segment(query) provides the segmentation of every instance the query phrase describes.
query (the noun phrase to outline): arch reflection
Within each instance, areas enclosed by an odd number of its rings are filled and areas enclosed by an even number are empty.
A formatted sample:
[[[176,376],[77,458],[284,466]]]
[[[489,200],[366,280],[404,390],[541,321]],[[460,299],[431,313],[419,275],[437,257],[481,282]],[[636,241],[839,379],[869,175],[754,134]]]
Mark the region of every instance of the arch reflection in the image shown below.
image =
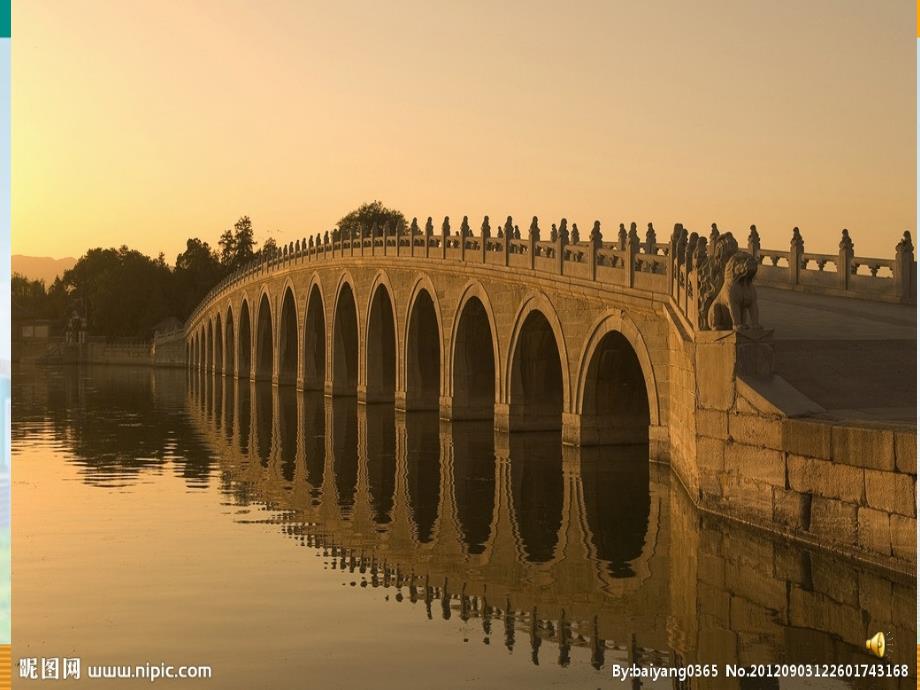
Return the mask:
[[[640,557],[645,546],[651,505],[649,469],[647,445],[584,448],[581,452],[581,478],[585,507],[585,514],[597,558],[603,562],[611,576],[618,578],[633,577],[635,573],[630,562]]]
[[[406,437],[406,475],[410,512],[415,528],[417,540],[423,544],[432,541],[438,516],[441,496],[440,485],[440,446],[438,413],[429,411],[417,411],[405,413]]]
[[[325,464],[325,429],[326,425],[324,397],[321,393],[313,391],[305,391],[303,397],[301,427],[303,436],[305,463],[305,477],[311,488],[310,493],[315,505],[322,493]]]
[[[278,389],[277,394],[279,405],[279,423],[278,443],[281,466],[281,475],[285,481],[292,482],[294,478],[297,449],[298,420],[297,413],[298,396],[296,390],[289,385]]]
[[[358,473],[357,432],[357,400],[352,397],[336,397],[331,400],[332,424],[332,432],[333,472],[338,506],[341,516],[345,519],[350,518],[354,507]]]
[[[394,503],[394,494],[396,485],[395,418],[394,408],[390,405],[367,405],[365,409],[366,429],[366,448],[368,485],[373,521],[380,526],[391,522]]]
[[[512,502],[516,528],[525,559],[536,564],[553,560],[562,520],[563,500],[562,452],[561,435],[557,432],[534,432],[526,434],[510,434],[509,439],[509,452]]]
[[[271,456],[273,433],[273,392],[271,384],[267,382],[259,382],[254,385],[255,409],[256,452],[259,462],[263,467],[267,467]]]
[[[495,450],[494,435],[491,420],[456,422],[451,425],[451,435],[453,451],[453,480],[457,515],[466,549],[469,554],[481,554],[490,536],[495,504]]]

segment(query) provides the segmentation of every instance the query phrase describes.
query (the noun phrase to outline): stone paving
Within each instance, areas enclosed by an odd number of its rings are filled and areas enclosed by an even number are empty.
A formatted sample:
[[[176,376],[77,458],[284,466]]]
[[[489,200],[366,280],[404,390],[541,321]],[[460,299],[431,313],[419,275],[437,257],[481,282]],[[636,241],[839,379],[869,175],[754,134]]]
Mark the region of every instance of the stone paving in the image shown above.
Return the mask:
[[[764,287],[758,289],[762,323],[774,329],[776,373],[828,411],[822,417],[845,420],[916,423],[916,307],[802,293]]]

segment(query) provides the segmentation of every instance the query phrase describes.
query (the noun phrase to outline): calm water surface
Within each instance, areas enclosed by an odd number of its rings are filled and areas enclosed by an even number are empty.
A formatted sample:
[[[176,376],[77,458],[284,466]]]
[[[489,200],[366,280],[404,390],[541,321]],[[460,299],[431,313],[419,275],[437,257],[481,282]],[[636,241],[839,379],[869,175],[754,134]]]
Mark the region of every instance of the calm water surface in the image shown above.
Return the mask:
[[[545,687],[908,688],[917,681],[772,680],[621,683],[610,678],[613,664],[870,662],[863,641],[880,629],[896,639],[891,660],[915,665],[915,588],[912,581],[787,543],[696,513],[666,467],[649,464],[645,447],[582,450],[563,448],[556,434],[500,435],[482,423],[446,423],[431,415],[274,388],[176,372],[102,367],[16,370],[13,378],[14,656],[81,657],[84,664],[208,664],[215,670],[211,681],[168,681],[170,687],[271,688]],[[149,681],[96,681],[97,687],[148,687]],[[55,683],[94,688],[86,679]]]

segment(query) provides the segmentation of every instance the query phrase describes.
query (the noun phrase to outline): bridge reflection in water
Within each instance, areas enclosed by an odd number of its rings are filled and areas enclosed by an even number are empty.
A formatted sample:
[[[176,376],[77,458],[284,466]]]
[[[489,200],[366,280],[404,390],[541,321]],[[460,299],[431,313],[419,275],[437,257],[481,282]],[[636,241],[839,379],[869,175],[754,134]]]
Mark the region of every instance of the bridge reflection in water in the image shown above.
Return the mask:
[[[220,462],[226,490],[241,504],[263,504],[286,537],[323,555],[329,569],[346,572],[356,585],[391,588],[396,599],[422,604],[429,617],[481,619],[484,642],[499,634],[509,649],[528,643],[534,663],[567,664],[572,646],[588,647],[595,667],[634,661],[659,665],[682,663],[868,663],[863,641],[880,629],[905,642],[890,652],[890,662],[914,664],[915,590],[912,582],[698,513],[664,466],[649,463],[647,446],[583,448],[563,446],[558,432],[508,434],[494,431],[489,421],[444,422],[433,412],[397,412],[391,404],[358,405],[354,400],[195,372],[189,379],[187,408],[194,424]],[[913,688],[913,680],[847,681],[845,687]],[[690,687],[755,687],[724,679],[717,686],[695,681]],[[796,687],[769,681],[756,687]],[[812,686],[841,687],[840,679]],[[555,651],[540,649],[544,641],[552,641]]]

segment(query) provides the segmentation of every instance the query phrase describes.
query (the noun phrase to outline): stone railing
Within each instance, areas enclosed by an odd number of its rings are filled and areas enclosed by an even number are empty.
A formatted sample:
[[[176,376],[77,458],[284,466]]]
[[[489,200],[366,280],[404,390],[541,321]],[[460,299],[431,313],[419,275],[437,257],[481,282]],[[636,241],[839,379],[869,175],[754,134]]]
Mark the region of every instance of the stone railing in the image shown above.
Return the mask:
[[[788,251],[763,250],[760,246],[760,238],[755,225],[750,227],[747,249],[755,258],[759,265],[757,280],[759,285],[823,294],[844,296],[908,304],[916,304],[916,265],[910,233],[906,232],[895,248],[894,257],[890,259],[876,259],[855,256],[854,245],[847,229],[843,229],[837,254],[806,253],[803,238],[798,228],[794,228]]]
[[[337,260],[344,257],[403,257],[408,259],[459,262],[534,271],[653,292],[666,295],[668,291],[669,245],[657,242],[654,226],[648,224],[645,240],[640,239],[634,222],[628,232],[621,223],[618,241],[603,242],[599,221],[595,223],[587,238],[582,238],[576,224],[569,228],[565,219],[553,226],[548,240],[542,238],[543,232],[534,219],[524,238],[509,217],[505,224],[493,230],[486,219],[478,236],[473,235],[465,217],[458,231],[452,232],[446,217],[440,231],[435,233],[430,218],[423,229],[414,219],[410,227],[360,229],[352,235],[335,230],[277,247],[270,255],[261,255],[227,276],[209,291],[186,321],[188,325],[194,324],[202,311],[215,299],[256,275],[295,264]]]
[[[584,239],[575,223],[570,229],[565,218],[553,226],[546,240],[535,216],[524,234],[510,218],[493,230],[486,216],[477,235],[473,235],[466,216],[454,232],[447,217],[437,232],[430,217],[422,229],[414,218],[409,226],[359,228],[354,234],[336,229],[275,248],[270,254],[262,254],[224,278],[203,298],[186,323],[194,324],[203,309],[215,299],[253,276],[295,264],[334,260],[346,257],[396,257],[508,267],[669,295],[673,306],[687,319],[685,323],[692,331],[709,329],[706,314],[722,281],[727,260],[738,250],[738,242],[713,224],[708,240],[676,224],[669,243],[658,243],[653,225],[649,222],[643,241],[634,222],[628,230],[620,223],[616,242],[604,241],[598,220]],[[916,264],[909,232],[899,243],[893,260],[854,257],[853,246],[846,229],[837,255],[807,254],[797,228],[788,252],[761,249],[756,227],[752,225],[746,251],[757,265],[756,284],[830,295],[843,295],[890,302],[915,303]],[[850,270],[838,273],[836,267],[847,264]]]

